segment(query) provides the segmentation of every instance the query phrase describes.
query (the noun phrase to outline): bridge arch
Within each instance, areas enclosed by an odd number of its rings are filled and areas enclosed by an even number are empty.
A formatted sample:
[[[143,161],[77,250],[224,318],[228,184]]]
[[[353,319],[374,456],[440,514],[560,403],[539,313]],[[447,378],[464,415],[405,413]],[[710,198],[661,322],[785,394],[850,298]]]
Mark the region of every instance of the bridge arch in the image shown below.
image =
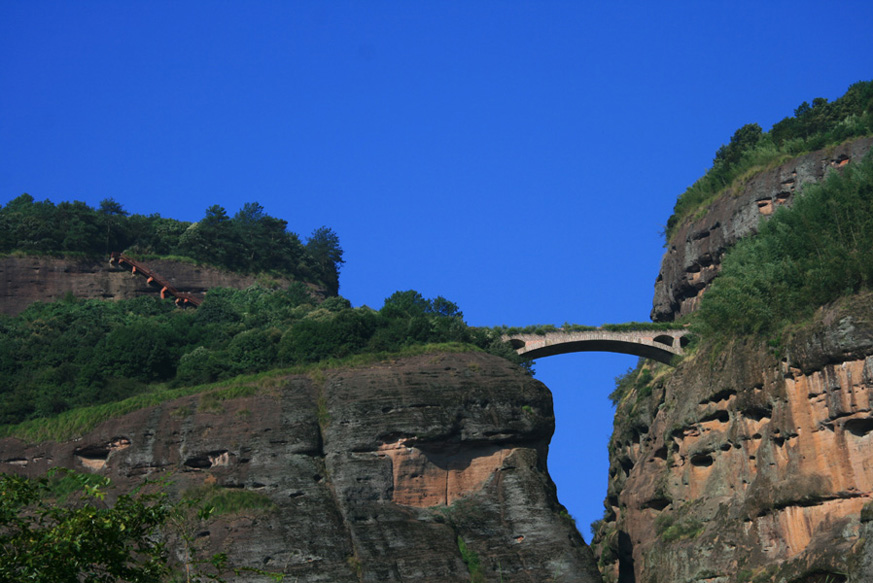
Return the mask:
[[[686,329],[669,330],[616,332],[599,329],[581,332],[560,330],[539,334],[520,334],[504,336],[504,340],[508,341],[518,354],[532,360],[539,358],[561,354],[596,351],[627,354],[651,359],[670,365],[674,357],[684,353],[684,348],[688,342]]]

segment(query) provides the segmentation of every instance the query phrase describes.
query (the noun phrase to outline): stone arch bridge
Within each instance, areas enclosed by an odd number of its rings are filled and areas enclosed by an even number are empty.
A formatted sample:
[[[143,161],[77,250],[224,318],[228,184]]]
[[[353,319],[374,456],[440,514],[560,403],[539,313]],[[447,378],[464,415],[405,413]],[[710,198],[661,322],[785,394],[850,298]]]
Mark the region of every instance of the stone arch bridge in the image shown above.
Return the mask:
[[[682,355],[688,342],[688,331],[683,328],[666,330],[610,331],[601,329],[582,331],[565,331],[560,329],[542,334],[533,333],[508,335],[503,336],[503,340],[509,342],[519,355],[531,360],[548,356],[577,352],[597,351],[623,353],[652,359],[670,365],[674,356]]]

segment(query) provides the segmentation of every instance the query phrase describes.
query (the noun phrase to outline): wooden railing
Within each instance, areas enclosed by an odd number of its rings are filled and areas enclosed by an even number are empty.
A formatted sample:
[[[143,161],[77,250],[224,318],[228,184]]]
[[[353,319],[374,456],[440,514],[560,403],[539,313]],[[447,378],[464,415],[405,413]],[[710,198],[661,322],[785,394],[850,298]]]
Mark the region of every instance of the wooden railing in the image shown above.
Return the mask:
[[[187,292],[181,292],[171,285],[170,283],[141,263],[119,252],[112,252],[110,259],[110,264],[125,268],[129,268],[133,274],[138,274],[147,278],[147,283],[160,288],[160,298],[165,299],[171,297],[175,298],[176,305],[183,307],[198,307],[203,300]]]

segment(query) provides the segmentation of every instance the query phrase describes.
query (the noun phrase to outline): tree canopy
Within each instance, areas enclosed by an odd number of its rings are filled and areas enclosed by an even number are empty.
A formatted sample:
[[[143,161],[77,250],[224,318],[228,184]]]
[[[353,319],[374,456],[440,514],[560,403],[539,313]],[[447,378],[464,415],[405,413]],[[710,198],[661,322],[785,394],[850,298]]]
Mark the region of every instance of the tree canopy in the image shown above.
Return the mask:
[[[0,253],[19,251],[39,253],[61,253],[100,256],[119,250],[136,255],[181,256],[235,271],[247,273],[270,272],[285,275],[297,280],[323,285],[329,294],[337,295],[339,287],[339,271],[343,261],[343,251],[337,235],[328,227],[317,228],[304,244],[298,235],[289,231],[287,221],[270,216],[258,202],[247,203],[232,217],[219,205],[209,206],[200,222],[191,223],[164,218],[157,214],[147,216],[130,214],[114,199],[104,199],[97,210],[80,201],[55,203],[47,200],[38,202],[29,194],[23,194],[0,208]]]
[[[0,317],[0,425],[52,416],[74,408],[120,400],[164,386],[176,387],[200,385],[239,375],[374,352],[394,352],[416,344],[453,342],[469,344],[517,361],[515,353],[499,339],[498,331],[467,327],[456,304],[444,298],[428,299],[412,290],[398,292],[389,297],[378,311],[367,307],[353,308],[348,300],[338,296],[318,303],[300,282],[285,289],[256,286],[245,290],[211,289],[198,310],[177,310],[171,301],[145,297],[114,302],[69,298],[53,303],[35,303],[16,317]]]

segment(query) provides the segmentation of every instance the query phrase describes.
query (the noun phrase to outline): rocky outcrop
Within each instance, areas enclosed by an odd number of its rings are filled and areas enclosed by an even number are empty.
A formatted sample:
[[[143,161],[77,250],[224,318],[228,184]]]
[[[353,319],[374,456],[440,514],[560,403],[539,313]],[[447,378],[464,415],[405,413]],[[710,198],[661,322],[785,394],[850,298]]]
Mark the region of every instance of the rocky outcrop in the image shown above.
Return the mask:
[[[143,295],[159,297],[160,289],[148,284],[146,279],[109,264],[108,260],[76,259],[44,256],[11,255],[0,258],[0,313],[14,316],[36,301],[48,302],[60,299],[68,294],[85,299],[129,299]],[[210,267],[169,260],[151,260],[144,262],[180,291],[194,294],[202,297],[209,288],[222,287],[244,289],[258,282],[258,276],[237,274]],[[281,285],[288,285],[288,280],[277,281]]]
[[[718,272],[724,252],[741,238],[756,232],[761,219],[769,215],[780,205],[789,205],[804,183],[819,182],[831,168],[839,168],[864,156],[873,144],[873,138],[864,138],[799,157],[768,171],[757,174],[739,186],[736,192],[728,191],[700,213],[700,218],[690,220],[679,226],[669,242],[656,283],[651,317],[655,321],[671,321],[692,312],[698,306],[701,296]]]
[[[197,540],[210,552],[227,551],[232,565],[285,573],[290,581],[470,581],[472,575],[459,547],[478,556],[477,581],[600,581],[592,555],[558,501],[546,468],[546,455],[554,424],[551,396],[545,386],[505,360],[479,353],[434,353],[368,366],[273,378],[231,393],[207,392],[149,407],[106,422],[74,440],[29,444],[14,438],[0,439],[0,471],[38,475],[55,466],[107,475],[124,490],[149,478],[171,477],[173,495],[206,487],[268,498],[269,508],[231,512],[198,527]],[[252,573],[238,576],[235,581],[263,581]]]
[[[873,296],[851,298],[819,311],[814,321],[776,346],[738,341],[722,350],[702,350],[673,371],[656,371],[654,382],[627,395],[619,405],[610,450],[611,467],[606,520],[600,524],[595,546],[607,581],[646,583],[665,582],[730,583],[747,581],[788,583],[853,582],[871,581],[870,538],[873,490]]]

